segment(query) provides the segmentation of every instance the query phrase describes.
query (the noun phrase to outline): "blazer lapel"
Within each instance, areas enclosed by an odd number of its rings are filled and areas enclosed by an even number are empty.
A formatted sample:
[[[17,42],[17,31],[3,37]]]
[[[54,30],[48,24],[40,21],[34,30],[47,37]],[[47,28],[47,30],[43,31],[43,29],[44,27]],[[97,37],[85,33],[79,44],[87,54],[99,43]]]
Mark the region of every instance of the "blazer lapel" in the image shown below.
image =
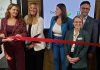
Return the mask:
[[[3,28],[4,28],[3,32],[5,35],[6,37],[7,35],[6,31],[7,25],[7,18],[3,19],[5,20],[1,20],[3,21],[2,25],[3,23]]]
[[[80,30],[79,34],[76,40],[77,41],[83,40],[82,39],[82,30]]]
[[[74,30],[71,31],[68,41],[69,40],[73,41],[73,38]],[[70,48],[71,51],[71,48],[72,44],[69,44]]]
[[[89,16],[87,16],[87,18],[83,26],[83,29],[87,29],[86,28],[90,21],[89,20]]]
[[[17,28],[19,24],[18,20],[17,19],[14,27],[12,33],[13,34]]]
[[[69,35],[68,33],[69,37],[66,39],[69,40],[73,41],[73,31],[72,29]],[[68,53],[70,53],[72,45],[73,44],[67,44],[67,49]]]
[[[82,30],[80,30],[79,34],[76,40],[76,41],[80,41],[80,43],[83,39],[82,34]],[[76,44],[75,47],[76,56],[80,51],[80,47],[81,49],[80,45]]]

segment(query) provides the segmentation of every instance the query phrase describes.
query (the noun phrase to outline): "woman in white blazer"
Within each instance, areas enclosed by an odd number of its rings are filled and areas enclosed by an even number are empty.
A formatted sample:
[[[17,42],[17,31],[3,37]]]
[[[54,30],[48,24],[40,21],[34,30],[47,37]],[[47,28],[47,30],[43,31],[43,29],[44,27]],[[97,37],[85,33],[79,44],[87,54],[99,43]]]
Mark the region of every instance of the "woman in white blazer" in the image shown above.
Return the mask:
[[[39,9],[37,3],[31,3],[29,6],[29,14],[24,17],[26,18],[24,18],[26,23],[28,34],[29,37],[33,37],[37,36],[37,38],[44,38],[43,29],[44,25],[43,27],[43,18],[39,16]],[[38,43],[28,43],[26,53],[26,70],[43,70],[43,62],[44,52],[45,46],[45,42],[40,42]]]

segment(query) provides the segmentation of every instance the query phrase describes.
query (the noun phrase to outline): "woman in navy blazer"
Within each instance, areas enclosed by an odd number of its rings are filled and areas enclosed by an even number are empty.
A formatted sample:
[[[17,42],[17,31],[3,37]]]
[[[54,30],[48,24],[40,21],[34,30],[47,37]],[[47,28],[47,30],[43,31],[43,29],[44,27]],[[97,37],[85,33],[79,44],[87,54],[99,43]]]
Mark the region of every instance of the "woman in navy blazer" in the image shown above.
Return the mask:
[[[48,37],[54,39],[59,39],[61,40],[65,39],[65,35],[67,31],[67,30],[72,29],[73,25],[72,27],[72,20],[66,16],[66,8],[64,4],[61,3],[57,5],[56,10],[56,16],[52,17],[51,22],[50,29],[49,30]],[[54,43],[49,43],[49,46],[53,51],[54,58],[53,56],[54,60],[54,70],[59,70],[60,60],[61,58],[62,70],[66,70],[65,57],[64,48],[64,44]]]

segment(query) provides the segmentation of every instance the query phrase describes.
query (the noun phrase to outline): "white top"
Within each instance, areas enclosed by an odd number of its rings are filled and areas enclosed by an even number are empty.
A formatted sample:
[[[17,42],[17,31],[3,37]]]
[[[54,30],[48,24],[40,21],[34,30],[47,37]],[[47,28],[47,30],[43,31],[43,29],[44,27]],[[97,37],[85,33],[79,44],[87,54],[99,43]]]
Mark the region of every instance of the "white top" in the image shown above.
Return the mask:
[[[55,23],[52,31],[53,31],[55,36],[62,36],[61,27],[61,25],[59,25],[56,23]]]
[[[83,18],[83,27],[84,25],[84,24],[87,18],[87,16]]]
[[[40,17],[39,16],[38,21],[37,23],[32,25],[31,30],[31,37],[33,37],[38,34],[41,34],[37,37],[40,38],[44,38],[43,29],[44,29],[44,25],[43,22],[44,24],[43,19],[44,18]],[[34,48],[34,51],[38,51],[44,49],[46,45],[45,42],[40,42],[42,43],[37,43],[36,46],[32,47]],[[25,20],[27,20],[28,16],[25,16]],[[28,29],[29,25],[26,25],[28,31]]]
[[[77,34],[74,29],[73,40],[73,41],[77,41],[76,40],[79,34],[79,31]],[[75,46],[75,44],[73,44],[71,48],[71,52],[74,52]]]

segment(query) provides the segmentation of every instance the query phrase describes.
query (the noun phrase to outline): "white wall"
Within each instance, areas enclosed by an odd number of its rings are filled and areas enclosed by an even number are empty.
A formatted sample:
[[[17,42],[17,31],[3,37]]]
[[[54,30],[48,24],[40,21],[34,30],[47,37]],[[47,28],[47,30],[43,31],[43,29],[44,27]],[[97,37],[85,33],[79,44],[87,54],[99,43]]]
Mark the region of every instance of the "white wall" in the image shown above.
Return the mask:
[[[4,17],[5,15],[6,10],[9,4],[10,4],[10,0],[0,0],[0,18]],[[12,3],[17,3],[17,0],[12,0]]]

